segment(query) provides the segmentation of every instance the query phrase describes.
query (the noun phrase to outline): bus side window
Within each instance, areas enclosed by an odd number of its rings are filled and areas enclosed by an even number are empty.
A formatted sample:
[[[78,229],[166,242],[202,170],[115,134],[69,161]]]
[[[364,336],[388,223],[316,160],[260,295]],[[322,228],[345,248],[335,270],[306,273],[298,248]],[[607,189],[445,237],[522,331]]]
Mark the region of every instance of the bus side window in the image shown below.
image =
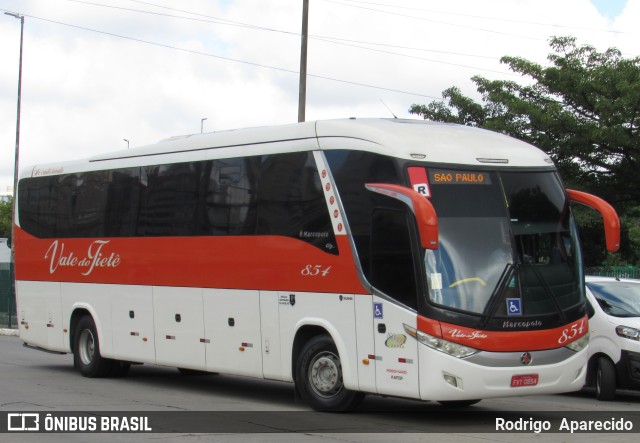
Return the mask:
[[[313,155],[309,152],[297,152],[295,153],[265,155],[262,159],[260,183],[258,194],[258,219],[257,234],[286,236],[303,241],[331,254],[339,254],[324,194]]]
[[[72,197],[70,202],[69,227],[59,236],[68,237],[96,237],[104,235],[105,231],[104,223],[108,197],[108,190],[109,186],[108,173],[104,171],[90,171],[69,176],[75,181],[75,185],[69,193]]]
[[[207,163],[205,170],[205,178],[200,187],[200,196],[204,210],[199,211],[199,224],[203,235],[251,235],[255,233],[257,221],[257,191],[259,187],[259,174],[260,156],[243,158],[218,159]]]
[[[370,280],[374,287],[410,308],[417,309],[417,289],[413,254],[407,214],[404,210],[375,209],[372,218],[371,251],[371,265]]]
[[[56,227],[56,222],[59,218],[56,209],[52,195],[52,191],[55,187],[53,182],[56,177],[39,177],[26,180],[21,180],[18,188],[20,205],[18,215],[21,227],[27,232],[39,238],[47,238],[55,235]]]
[[[197,162],[189,162],[146,167],[146,172],[148,184],[142,203],[138,225],[138,235],[149,236],[176,236],[193,235],[196,223],[196,210],[198,202],[198,187],[201,163]]]
[[[371,239],[371,225],[374,208],[382,204],[388,204],[388,198],[377,196],[365,189],[365,183],[376,183],[401,184],[400,175],[392,158],[362,151],[334,150],[328,150],[325,154],[335,180],[337,189],[342,201],[362,270],[367,280],[371,282],[371,265],[370,261],[371,255],[370,245]]]
[[[138,167],[136,168],[129,168],[110,171],[110,176],[107,203],[104,216],[105,222],[105,235],[111,237],[128,237],[135,236],[138,222],[138,215],[140,204],[140,199],[145,187],[142,174],[143,168]]]

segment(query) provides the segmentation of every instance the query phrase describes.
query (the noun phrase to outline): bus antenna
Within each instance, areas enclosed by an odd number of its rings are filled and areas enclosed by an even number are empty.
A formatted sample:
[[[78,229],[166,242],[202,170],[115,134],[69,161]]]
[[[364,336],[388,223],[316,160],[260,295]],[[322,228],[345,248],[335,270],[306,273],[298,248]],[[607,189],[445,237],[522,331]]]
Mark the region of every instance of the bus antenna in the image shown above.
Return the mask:
[[[394,118],[395,119],[399,118],[393,113],[393,112],[386,104],[381,98],[380,100],[381,102],[389,112]]]

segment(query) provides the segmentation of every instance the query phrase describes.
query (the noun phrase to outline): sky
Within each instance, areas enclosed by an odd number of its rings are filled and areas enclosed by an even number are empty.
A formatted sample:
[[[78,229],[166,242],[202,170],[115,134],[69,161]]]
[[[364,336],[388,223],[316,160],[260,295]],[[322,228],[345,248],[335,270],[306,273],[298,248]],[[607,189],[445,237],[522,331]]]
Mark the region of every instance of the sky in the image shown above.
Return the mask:
[[[30,165],[76,159],[149,144],[176,135],[297,122],[302,0],[0,0],[0,11],[25,15],[20,138],[20,170]],[[358,117],[382,117],[417,118],[407,113],[412,103],[425,104],[441,98],[442,90],[457,85],[466,94],[479,100],[471,76],[528,82],[498,61],[503,55],[519,56],[546,66],[550,36],[576,36],[579,45],[588,44],[601,51],[617,46],[626,58],[640,55],[640,0],[314,0],[310,0],[306,120]],[[20,20],[0,13],[0,193],[13,184],[20,35]]]

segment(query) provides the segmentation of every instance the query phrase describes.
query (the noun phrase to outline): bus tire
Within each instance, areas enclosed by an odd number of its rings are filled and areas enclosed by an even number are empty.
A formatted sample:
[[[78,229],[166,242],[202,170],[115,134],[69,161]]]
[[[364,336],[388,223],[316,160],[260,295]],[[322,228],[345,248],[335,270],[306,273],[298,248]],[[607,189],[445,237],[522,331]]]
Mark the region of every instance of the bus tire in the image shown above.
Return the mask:
[[[93,378],[104,377],[108,376],[113,366],[113,361],[103,358],[100,354],[99,340],[94,321],[91,316],[84,316],[79,321],[76,328],[74,342],[74,366],[78,368],[83,376]]]
[[[598,361],[596,372],[595,380],[596,398],[601,401],[610,401],[615,398],[616,382],[616,372],[614,364],[606,357],[601,357]]]
[[[302,349],[298,357],[296,369],[296,388],[303,401],[317,411],[332,412],[341,412],[354,409],[364,397],[363,393],[348,390],[343,383],[341,364],[337,348],[329,335],[318,335],[309,340]]]

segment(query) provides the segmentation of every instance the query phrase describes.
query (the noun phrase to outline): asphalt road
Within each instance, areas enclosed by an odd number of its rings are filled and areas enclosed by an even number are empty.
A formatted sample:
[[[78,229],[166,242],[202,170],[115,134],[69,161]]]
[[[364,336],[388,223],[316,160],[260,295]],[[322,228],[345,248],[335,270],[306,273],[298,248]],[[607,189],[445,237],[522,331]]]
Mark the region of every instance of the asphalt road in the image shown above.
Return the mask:
[[[637,439],[638,433],[624,436],[609,432],[593,434],[535,433],[486,432],[486,423],[493,424],[498,416],[514,423],[519,418],[532,423],[543,423],[548,419],[567,418],[569,423],[586,419],[631,421],[640,429],[640,393],[622,391],[614,402],[597,402],[591,389],[571,394],[485,400],[474,406],[459,410],[448,410],[435,403],[369,396],[353,414],[323,414],[311,412],[305,405],[296,400],[292,384],[225,375],[183,376],[176,369],[150,365],[134,366],[126,378],[89,379],[82,377],[73,367],[72,356],[45,353],[23,347],[18,337],[0,336],[0,420],[8,420],[7,413],[38,411],[42,415],[49,413],[58,416],[66,413],[100,418],[127,411],[151,417],[154,432],[141,434],[85,433],[0,433],[0,442],[69,442],[73,441],[108,442],[151,441],[207,442],[216,441],[245,442],[371,442],[404,441],[475,442],[584,441],[585,437],[593,441],[611,442]],[[484,432],[477,430],[484,425]]]

